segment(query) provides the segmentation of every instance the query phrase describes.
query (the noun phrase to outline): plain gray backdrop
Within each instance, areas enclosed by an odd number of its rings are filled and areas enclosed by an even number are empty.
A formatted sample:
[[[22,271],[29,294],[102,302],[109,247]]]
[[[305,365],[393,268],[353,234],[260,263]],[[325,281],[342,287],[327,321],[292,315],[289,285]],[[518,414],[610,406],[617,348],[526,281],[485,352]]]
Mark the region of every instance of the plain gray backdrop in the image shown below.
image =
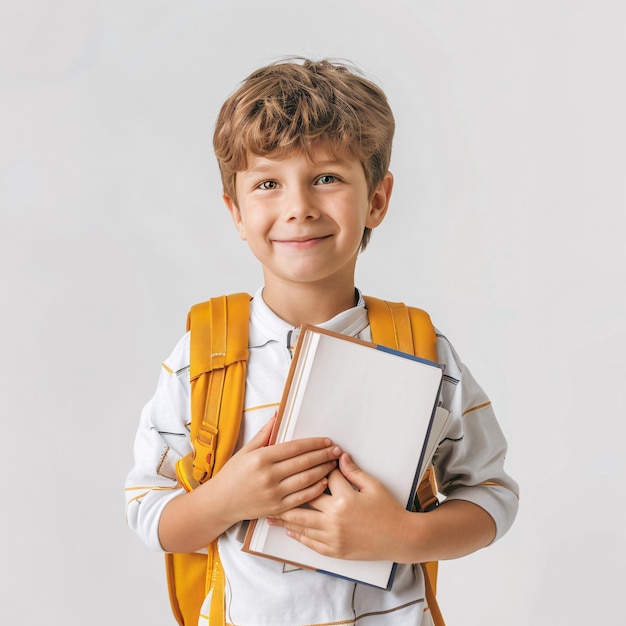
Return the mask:
[[[228,220],[211,145],[212,127],[221,102],[252,69],[286,55],[345,58],[355,63],[386,90],[398,122],[391,168],[397,180],[389,214],[359,262],[357,283],[364,292],[425,307],[490,395],[510,445],[507,468],[521,485],[521,511],[510,533],[487,551],[441,565],[440,601],[449,626],[611,625],[623,611],[622,584],[625,552],[623,391],[626,372],[625,85],[624,9],[620,2],[469,0],[265,2],[175,0],[20,0],[0,7],[0,209],[2,460],[3,473],[0,623],[10,625],[171,625],[161,554],[150,553],[124,525],[123,489],[139,412],[154,390],[161,363],[184,330],[187,307],[212,295],[259,287],[262,273]]]

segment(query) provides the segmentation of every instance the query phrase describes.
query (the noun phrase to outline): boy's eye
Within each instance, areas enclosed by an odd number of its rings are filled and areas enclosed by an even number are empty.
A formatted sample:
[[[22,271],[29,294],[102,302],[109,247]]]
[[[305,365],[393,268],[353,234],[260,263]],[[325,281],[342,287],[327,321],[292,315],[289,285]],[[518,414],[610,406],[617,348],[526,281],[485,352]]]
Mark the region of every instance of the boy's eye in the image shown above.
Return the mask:
[[[278,185],[277,181],[269,180],[262,182],[259,186],[259,188],[266,190],[273,190],[277,189]]]
[[[321,185],[324,185],[331,184],[337,181],[336,177],[332,175],[323,175],[317,179],[317,183]]]

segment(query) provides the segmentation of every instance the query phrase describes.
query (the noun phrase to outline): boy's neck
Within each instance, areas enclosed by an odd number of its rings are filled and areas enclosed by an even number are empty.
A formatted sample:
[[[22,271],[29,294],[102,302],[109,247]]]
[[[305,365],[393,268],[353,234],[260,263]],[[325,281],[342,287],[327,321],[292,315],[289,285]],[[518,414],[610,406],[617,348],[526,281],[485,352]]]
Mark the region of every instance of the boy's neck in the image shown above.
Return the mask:
[[[291,285],[286,288],[279,288],[273,285],[266,285],[263,290],[263,299],[267,306],[282,319],[295,327],[305,323],[314,325],[323,323],[331,319],[340,313],[355,306],[357,301],[355,285],[350,287],[340,286],[334,288],[327,284],[316,287],[309,284],[305,286]]]

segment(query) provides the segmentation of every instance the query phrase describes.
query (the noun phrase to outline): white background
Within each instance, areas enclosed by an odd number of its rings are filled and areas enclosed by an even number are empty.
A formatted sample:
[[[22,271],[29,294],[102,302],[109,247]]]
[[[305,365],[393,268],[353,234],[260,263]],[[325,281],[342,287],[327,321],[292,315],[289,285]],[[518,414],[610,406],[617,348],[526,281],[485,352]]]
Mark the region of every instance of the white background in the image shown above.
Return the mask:
[[[341,1],[57,0],[19,0],[0,7],[0,221],[2,457],[3,479],[0,623],[10,625],[171,625],[161,555],[150,553],[125,526],[122,491],[140,409],[153,392],[161,363],[183,331],[188,306],[215,294],[257,288],[262,275],[224,210],[210,136],[218,108],[239,81],[256,67],[288,54],[341,57],[354,61],[386,90],[398,121],[392,168],[397,181],[389,215],[359,263],[358,284],[364,292],[425,307],[491,396],[510,444],[507,468],[521,484],[521,509],[515,526],[499,544],[465,559],[442,564],[440,599],[449,626],[498,626],[615,624],[623,613],[621,560],[625,557],[624,469],[625,283],[626,46],[621,42],[626,11],[619,2],[565,0]]]

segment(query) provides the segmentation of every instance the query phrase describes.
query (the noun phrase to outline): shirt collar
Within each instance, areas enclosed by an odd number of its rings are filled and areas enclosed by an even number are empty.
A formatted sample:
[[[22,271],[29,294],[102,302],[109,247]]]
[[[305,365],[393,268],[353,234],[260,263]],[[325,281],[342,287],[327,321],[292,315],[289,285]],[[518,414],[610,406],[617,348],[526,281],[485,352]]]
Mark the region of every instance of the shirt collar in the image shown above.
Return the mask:
[[[277,316],[265,303],[262,296],[263,289],[259,287],[251,303],[250,317],[251,321],[250,330],[250,346],[260,346],[272,341],[288,344],[295,345],[299,330]],[[318,327],[350,336],[355,336],[366,328],[369,324],[364,300],[360,291],[357,289],[358,300],[355,306],[340,313],[324,323],[317,324]]]

